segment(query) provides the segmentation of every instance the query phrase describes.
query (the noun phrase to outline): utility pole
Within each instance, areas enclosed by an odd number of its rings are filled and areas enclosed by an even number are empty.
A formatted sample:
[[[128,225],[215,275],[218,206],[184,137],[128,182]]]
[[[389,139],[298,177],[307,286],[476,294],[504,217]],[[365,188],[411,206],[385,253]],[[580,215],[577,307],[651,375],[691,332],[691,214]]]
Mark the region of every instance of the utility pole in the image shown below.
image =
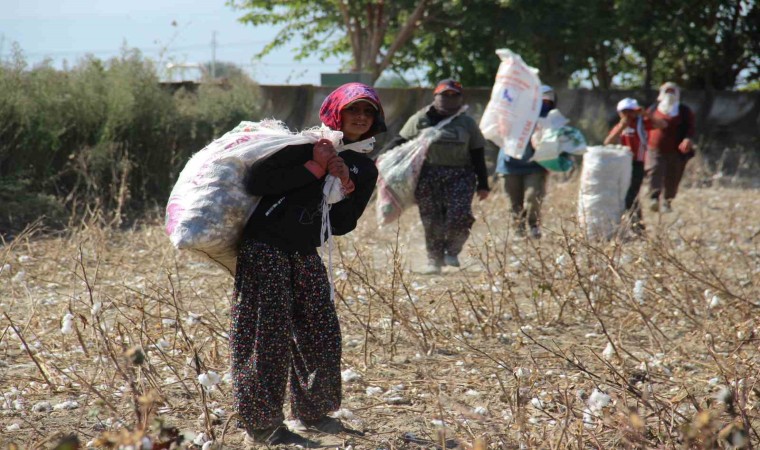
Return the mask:
[[[216,52],[217,42],[216,38],[217,32],[213,30],[212,35],[212,53],[211,70],[211,74],[212,80],[216,80]]]

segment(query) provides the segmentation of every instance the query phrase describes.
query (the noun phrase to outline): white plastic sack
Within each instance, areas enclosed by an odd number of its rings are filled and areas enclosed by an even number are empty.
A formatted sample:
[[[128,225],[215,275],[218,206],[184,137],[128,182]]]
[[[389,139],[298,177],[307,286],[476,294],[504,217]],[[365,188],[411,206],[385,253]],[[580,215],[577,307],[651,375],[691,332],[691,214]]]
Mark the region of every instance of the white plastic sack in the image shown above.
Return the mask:
[[[165,227],[172,243],[177,249],[188,249],[203,254],[226,268],[234,275],[235,271],[238,245],[247,221],[261,198],[247,194],[244,179],[251,165],[287,146],[314,143],[323,138],[330,140],[338,148],[342,136],[341,132],[324,129],[315,129],[294,133],[290,132],[282,122],[270,120],[259,122],[244,122],[192,156],[180,174],[169,198],[166,210]],[[335,187],[335,183],[326,183],[326,187]]]
[[[379,156],[376,163],[378,170],[376,209],[376,217],[379,225],[385,225],[391,223],[400,217],[403,211],[415,203],[415,191],[418,183],[421,170],[431,144],[441,136],[443,127],[468,109],[468,105],[463,105],[458,112],[431,127],[424,128],[415,138],[386,152]]]
[[[578,208],[578,217],[579,223],[589,239],[610,239],[617,233],[625,208],[625,197],[630,184],[632,168],[632,155],[628,147],[616,145],[588,147],[583,159],[583,167],[581,172]]]
[[[428,148],[433,141],[440,136],[441,131],[433,128],[425,128],[419,136],[381,155],[377,160],[378,174],[376,208],[376,217],[378,224],[383,225],[391,223],[398,219],[404,211],[415,203],[415,192],[422,166],[426,157]]]
[[[507,49],[501,49],[496,51],[502,62],[498,70],[490,99],[485,109],[480,122],[480,128],[485,138],[492,141],[501,147],[509,157],[522,158],[533,130],[539,117],[541,105],[540,82],[537,69],[527,66],[520,56]]]
[[[558,109],[551,110],[547,117],[539,120],[533,139],[538,140],[534,144],[535,153],[531,159],[537,162],[552,160],[558,158],[561,153],[573,154],[577,155],[582,154],[586,151],[586,141],[582,133],[576,128],[567,125],[569,122]]]

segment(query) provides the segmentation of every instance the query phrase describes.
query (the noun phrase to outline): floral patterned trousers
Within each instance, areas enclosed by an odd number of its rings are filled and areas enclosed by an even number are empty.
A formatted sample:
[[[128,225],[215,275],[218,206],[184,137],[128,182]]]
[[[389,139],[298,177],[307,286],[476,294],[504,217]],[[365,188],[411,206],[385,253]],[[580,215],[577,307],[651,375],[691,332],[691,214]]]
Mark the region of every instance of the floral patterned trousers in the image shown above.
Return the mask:
[[[339,408],[341,401],[341,333],[335,307],[330,297],[330,285],[325,268],[318,254],[304,255],[286,251],[246,238],[240,247],[232,301],[230,340],[234,404],[247,430],[262,429],[277,425],[284,420],[283,407],[287,382],[290,376],[290,403],[293,416],[303,420],[316,420]]]

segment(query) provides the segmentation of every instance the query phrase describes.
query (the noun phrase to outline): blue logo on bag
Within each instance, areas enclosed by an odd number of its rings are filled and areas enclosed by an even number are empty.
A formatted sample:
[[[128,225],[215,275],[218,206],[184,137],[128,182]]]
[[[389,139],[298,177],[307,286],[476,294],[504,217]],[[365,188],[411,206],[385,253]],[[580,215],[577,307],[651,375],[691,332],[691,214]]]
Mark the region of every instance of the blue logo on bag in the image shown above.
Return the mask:
[[[507,101],[511,103],[515,100],[514,99],[510,94],[508,89],[505,89],[503,93],[503,98],[507,100]]]

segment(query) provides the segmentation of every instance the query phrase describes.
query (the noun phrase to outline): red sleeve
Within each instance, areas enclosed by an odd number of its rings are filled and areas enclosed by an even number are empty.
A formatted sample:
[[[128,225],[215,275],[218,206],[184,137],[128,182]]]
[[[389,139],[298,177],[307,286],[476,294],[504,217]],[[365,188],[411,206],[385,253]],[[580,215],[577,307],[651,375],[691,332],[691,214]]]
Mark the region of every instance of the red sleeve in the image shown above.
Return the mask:
[[[619,122],[617,123],[615,127],[614,126],[608,134],[607,137],[608,138],[617,134],[619,134],[618,135],[622,133],[622,127],[625,125]],[[618,142],[620,142],[620,136],[618,136]]]
[[[642,119],[643,121],[644,129],[648,131],[653,129],[653,127],[651,119],[648,117],[643,117]]]

